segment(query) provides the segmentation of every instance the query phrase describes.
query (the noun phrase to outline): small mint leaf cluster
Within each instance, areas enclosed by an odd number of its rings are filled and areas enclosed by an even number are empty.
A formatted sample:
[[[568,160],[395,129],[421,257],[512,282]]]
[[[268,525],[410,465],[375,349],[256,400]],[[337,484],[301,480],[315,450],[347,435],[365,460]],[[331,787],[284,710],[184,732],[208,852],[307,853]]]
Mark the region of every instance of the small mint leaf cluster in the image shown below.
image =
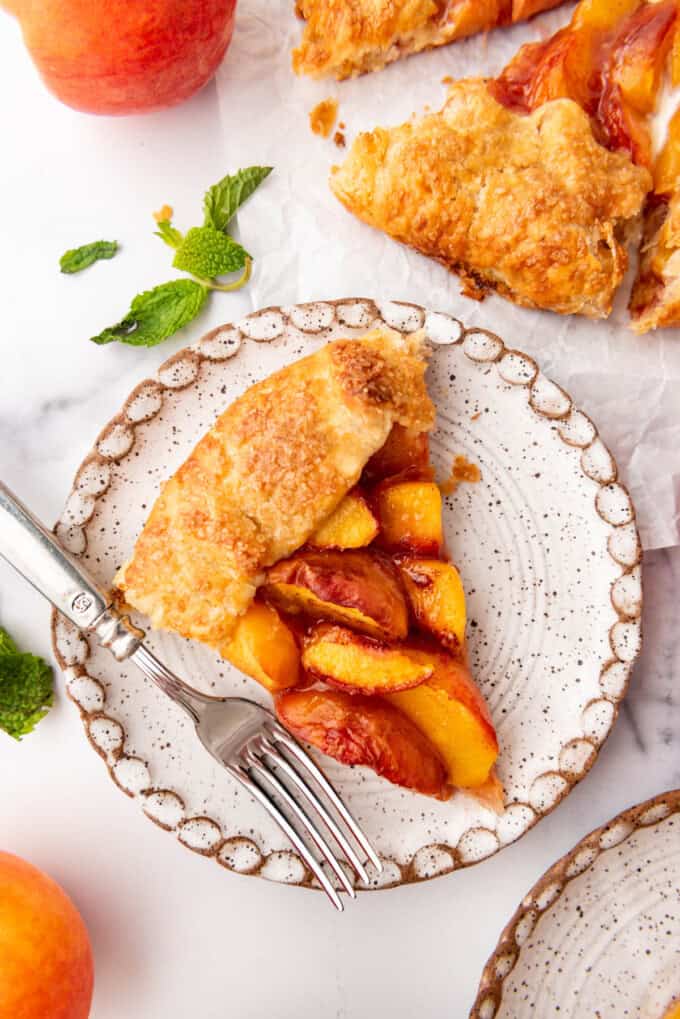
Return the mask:
[[[198,278],[212,281],[217,277],[243,269],[249,256],[242,246],[225,233],[210,226],[191,228],[179,244],[173,262],[173,266]]]
[[[229,291],[239,289],[247,283],[251,275],[252,258],[245,249],[225,231],[238,209],[253,193],[271,171],[271,167],[252,166],[226,176],[204,194],[204,225],[189,229],[184,235],[172,225],[172,209],[167,205],[154,215],[157,223],[156,235],[175,251],[173,266],[193,278],[172,280],[136,296],[123,320],[92,337],[92,342],[102,345],[117,341],[135,346],[153,346],[175,333],[200,313],[210,290]],[[241,275],[232,282],[218,283],[219,277],[241,271]]]

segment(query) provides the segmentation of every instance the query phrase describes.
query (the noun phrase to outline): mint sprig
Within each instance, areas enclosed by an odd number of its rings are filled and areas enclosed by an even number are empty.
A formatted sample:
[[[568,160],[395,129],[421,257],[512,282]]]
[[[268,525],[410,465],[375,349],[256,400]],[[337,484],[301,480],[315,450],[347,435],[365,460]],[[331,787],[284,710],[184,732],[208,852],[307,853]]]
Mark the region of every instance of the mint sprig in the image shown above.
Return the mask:
[[[204,213],[204,225],[212,227],[217,230],[225,230],[237,210],[252,194],[272,171],[273,167],[259,166],[252,166],[240,170],[235,174],[226,176],[206,192],[203,203]]]
[[[175,333],[199,314],[205,302],[208,292],[206,287],[196,281],[188,279],[176,279],[160,285],[135,297],[126,316],[117,324],[92,337],[91,341],[101,346],[116,341],[135,346],[154,346]]]
[[[217,277],[243,269],[250,257],[243,247],[225,233],[208,226],[191,228],[179,244],[173,262],[174,267],[187,272],[198,278],[212,280]]]
[[[118,249],[118,241],[95,241],[67,251],[60,258],[60,269],[62,273],[71,274],[79,272],[88,267],[98,260],[111,259],[116,253]]]
[[[226,232],[226,228],[236,211],[270,173],[273,168],[252,166],[226,176],[205,193],[203,202],[205,216],[203,225],[189,229],[184,236],[172,223],[172,209],[165,205],[154,217],[157,223],[156,235],[175,252],[172,266],[189,274],[192,278],[169,281],[134,297],[126,315],[116,324],[91,337],[91,341],[101,346],[115,341],[138,346],[153,346],[177,332],[200,313],[210,290],[227,291],[239,289],[247,283],[251,275],[252,258],[245,249]],[[231,282],[219,282],[219,278],[241,271],[241,275]]]
[[[49,665],[41,658],[32,654],[20,652],[15,643],[6,631],[0,628],[0,728],[17,740],[31,732],[37,723],[44,717],[53,702],[52,671]]]

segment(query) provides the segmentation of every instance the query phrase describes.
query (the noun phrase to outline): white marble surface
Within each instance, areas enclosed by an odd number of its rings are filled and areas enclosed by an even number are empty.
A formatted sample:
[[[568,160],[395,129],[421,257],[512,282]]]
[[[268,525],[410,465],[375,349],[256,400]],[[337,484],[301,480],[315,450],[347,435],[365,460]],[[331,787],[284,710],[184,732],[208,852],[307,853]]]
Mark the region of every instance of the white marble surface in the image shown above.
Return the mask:
[[[163,1019],[183,1016],[296,1019],[380,1015],[462,1019],[472,1002],[483,963],[519,899],[545,868],[589,830],[631,803],[680,784],[680,648],[676,616],[680,589],[680,549],[654,551],[646,559],[646,646],[624,710],[592,773],[556,812],[518,843],[487,863],[429,884],[363,896],[341,918],[316,894],[230,875],[189,852],[147,821],[107,778],[104,767],[86,743],[76,711],[58,687],[57,704],[35,733],[20,745],[0,735],[0,847],[22,854],[48,871],[67,888],[83,912],[93,938],[97,969],[93,1019]],[[134,291],[169,277],[164,251],[152,234],[151,211],[168,201],[186,226],[199,211],[201,190],[228,166],[228,140],[222,137],[212,88],[174,112],[129,120],[92,119],[65,110],[44,92],[22,47],[15,25],[0,19],[0,63],[4,100],[0,114],[3,158],[0,164],[0,258],[3,310],[0,338],[0,475],[47,520],[55,519],[75,470],[100,426],[115,412],[132,386],[178,347],[219,322],[250,310],[248,294],[215,299],[209,312],[183,337],[152,351],[88,345],[87,337],[121,315]],[[48,608],[4,566],[0,566],[0,619],[24,645],[49,657]],[[118,258],[70,279],[57,273],[57,260],[63,249],[99,236],[119,238],[125,249]],[[551,373],[559,380],[565,345],[551,357]]]

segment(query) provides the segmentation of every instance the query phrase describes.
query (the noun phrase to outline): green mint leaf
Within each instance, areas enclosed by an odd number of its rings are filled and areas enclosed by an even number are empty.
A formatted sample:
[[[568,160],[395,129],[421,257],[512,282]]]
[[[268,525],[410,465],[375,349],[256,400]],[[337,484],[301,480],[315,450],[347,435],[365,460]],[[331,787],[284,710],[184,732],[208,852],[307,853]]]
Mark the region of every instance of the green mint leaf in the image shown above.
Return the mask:
[[[9,634],[0,628],[0,728],[16,739],[31,732],[35,726],[46,713],[53,700],[52,671],[49,665],[41,658],[32,654],[20,652]]]
[[[63,254],[59,262],[61,272],[71,274],[79,272],[88,267],[95,262],[102,259],[110,259],[116,254],[119,244],[115,241],[96,241],[74,249],[70,249]]]
[[[216,277],[242,269],[245,265],[248,254],[239,244],[226,234],[209,226],[191,228],[185,236],[173,260],[174,267],[206,280],[211,280]]]
[[[155,235],[161,238],[171,248],[176,249],[181,245],[183,238],[181,232],[172,226],[170,220],[162,220],[158,222],[158,228]]]
[[[172,335],[198,315],[206,299],[208,291],[205,286],[193,280],[180,279],[170,281],[138,295],[132,301],[129,312],[120,322],[90,339],[100,345],[117,341],[136,346],[154,346]]]
[[[204,211],[204,225],[219,230],[225,230],[236,211],[257,188],[260,184],[272,171],[273,167],[252,166],[240,170],[235,174],[226,176],[206,192],[203,203]]]
[[[11,653],[18,653],[18,648],[16,644],[7,632],[7,631],[0,627],[0,655]]]

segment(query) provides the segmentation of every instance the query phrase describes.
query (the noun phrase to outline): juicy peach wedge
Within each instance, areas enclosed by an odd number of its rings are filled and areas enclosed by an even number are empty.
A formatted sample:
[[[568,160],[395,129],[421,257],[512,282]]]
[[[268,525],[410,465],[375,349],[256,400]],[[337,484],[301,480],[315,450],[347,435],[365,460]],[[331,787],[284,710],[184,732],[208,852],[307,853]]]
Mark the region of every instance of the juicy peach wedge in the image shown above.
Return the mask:
[[[414,687],[432,675],[435,667],[432,663],[410,654],[408,649],[388,644],[370,637],[354,633],[344,627],[322,624],[314,629],[305,641],[301,662],[306,672],[328,684],[339,687],[349,693],[375,694],[405,690]]]
[[[413,615],[418,626],[435,637],[439,642],[452,651],[462,648],[465,639],[466,609],[464,588],[458,571],[453,564],[438,560],[410,557],[405,557],[399,560],[399,568]]]
[[[276,699],[276,712],[281,723],[295,736],[310,743],[329,756],[344,764],[367,766],[391,782],[442,800],[448,799],[452,792],[447,783],[446,768],[439,754],[417,726],[399,710],[382,699],[325,690],[313,689],[280,694]]]
[[[670,61],[671,71],[671,81],[673,86],[676,87],[680,84],[680,24],[677,24],[674,36]]]
[[[327,520],[316,530],[309,540],[311,546],[322,549],[353,549],[367,546],[377,535],[379,528],[378,522],[364,498],[359,492],[355,491],[347,494]]]
[[[238,669],[256,680],[272,693],[297,685],[300,678],[300,653],[293,634],[272,606],[254,602],[238,621],[229,641],[221,649],[222,655]]]
[[[575,10],[569,28],[573,30],[607,30],[613,27],[634,10],[640,6],[641,0],[581,0]]]
[[[325,620],[346,625],[367,635],[390,640],[405,638],[408,630],[408,610],[396,567],[382,554],[357,550],[353,551],[334,551],[304,552],[282,561],[269,570],[262,592],[264,598],[285,613],[302,615],[312,620]]]
[[[445,654],[434,655],[424,652],[428,659],[435,662],[436,666],[432,676],[413,689],[386,695],[388,701],[397,707],[417,725],[438,751],[447,766],[449,782],[456,787],[474,789],[486,784],[498,756],[498,743],[487,705],[464,664]]]
[[[429,433],[410,429],[397,423],[393,425],[384,446],[370,458],[364,469],[363,476],[369,481],[374,482],[407,472],[425,477],[429,475]]]
[[[413,552],[428,555],[438,555],[442,544],[442,499],[440,489],[434,482],[420,481],[399,481],[378,486],[376,493],[376,506],[381,530],[379,543],[393,551]]]
[[[654,169],[654,190],[656,194],[673,194],[680,184],[680,108],[674,114],[669,124],[667,138],[657,158]]]
[[[498,776],[495,767],[492,768],[488,778],[482,785],[471,788],[465,790],[468,794],[472,795],[479,803],[498,815],[503,814],[505,807],[505,790]]]
[[[662,74],[678,17],[675,0],[645,3],[640,0],[581,0],[569,25],[544,42],[525,45],[489,87],[497,101],[513,109],[528,112],[553,99],[569,98],[576,102],[591,116],[598,140],[612,150],[627,150],[638,165],[650,165],[651,147],[647,117],[655,108]]]

